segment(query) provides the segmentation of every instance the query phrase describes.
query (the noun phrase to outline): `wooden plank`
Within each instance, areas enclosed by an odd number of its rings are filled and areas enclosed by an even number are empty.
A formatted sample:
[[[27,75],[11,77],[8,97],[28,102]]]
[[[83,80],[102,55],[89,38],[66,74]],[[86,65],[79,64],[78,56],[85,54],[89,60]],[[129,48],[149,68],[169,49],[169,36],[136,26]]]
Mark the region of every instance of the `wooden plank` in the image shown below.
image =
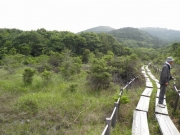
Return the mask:
[[[160,88],[160,84],[156,82],[156,85],[159,90]]]
[[[146,71],[149,72],[150,71],[148,67],[149,66],[145,66]]]
[[[147,69],[148,67],[148,65],[144,65],[144,68]]]
[[[146,81],[151,82],[149,78],[145,78]]]
[[[153,88],[145,88],[145,89],[141,95],[144,96],[150,97],[152,93]]]
[[[143,65],[141,68],[142,72],[143,71],[145,70]]]
[[[137,106],[136,109],[137,110],[148,112],[150,99],[149,97],[141,96]]]
[[[146,87],[153,88],[152,82],[146,81]]]
[[[155,76],[150,72],[148,72],[148,75],[153,78],[155,78]]]
[[[146,72],[144,71],[140,71],[143,73],[141,74],[146,74]]]
[[[149,133],[149,129],[147,119],[147,114],[146,112],[138,111],[134,111],[133,116],[132,132],[132,135],[147,135],[151,134]]]
[[[158,98],[156,98],[155,107],[155,113],[161,114],[168,115],[168,113],[167,106],[164,108],[160,108],[162,107],[157,106],[158,102]],[[166,101],[165,99],[163,104],[165,104],[166,106]]]
[[[180,135],[180,134],[178,130],[172,121],[169,116],[160,114],[157,114],[155,115],[160,127],[160,130],[163,135]]]
[[[153,80],[158,83],[159,83],[159,80],[155,79]]]
[[[149,77],[145,74],[142,75],[146,78],[147,78]]]
[[[160,89],[157,89],[157,92],[156,97],[159,98]],[[166,95],[164,95],[164,99],[166,99]]]

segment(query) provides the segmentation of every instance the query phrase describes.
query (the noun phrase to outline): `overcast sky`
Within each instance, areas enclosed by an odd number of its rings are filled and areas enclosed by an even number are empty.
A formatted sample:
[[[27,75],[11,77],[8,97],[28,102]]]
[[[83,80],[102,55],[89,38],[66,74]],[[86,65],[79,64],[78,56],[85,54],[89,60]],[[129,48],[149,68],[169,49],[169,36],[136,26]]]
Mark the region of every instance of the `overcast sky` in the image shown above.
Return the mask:
[[[172,29],[176,30],[180,30],[180,0],[0,0],[0,28],[14,28],[24,30],[36,30],[41,28],[45,28],[47,30],[55,30],[62,31],[67,30],[76,33],[93,27],[100,26],[109,26],[117,29],[125,27],[132,27],[136,28],[145,27],[156,27]]]

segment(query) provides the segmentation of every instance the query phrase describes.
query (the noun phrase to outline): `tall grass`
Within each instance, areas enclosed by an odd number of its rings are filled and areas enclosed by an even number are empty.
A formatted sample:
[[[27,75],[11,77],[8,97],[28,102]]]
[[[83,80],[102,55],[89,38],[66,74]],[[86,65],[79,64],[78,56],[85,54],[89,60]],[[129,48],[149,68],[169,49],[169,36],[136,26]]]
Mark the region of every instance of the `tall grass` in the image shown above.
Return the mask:
[[[18,135],[24,134],[33,135],[70,135],[74,134],[81,135],[97,135],[101,134],[105,126],[105,118],[110,117],[113,110],[115,100],[114,97],[116,97],[120,89],[120,85],[111,84],[108,90],[92,90],[88,87],[86,79],[87,73],[83,71],[81,74],[73,75],[70,79],[70,81],[64,79],[60,72],[59,74],[53,73],[51,81],[47,84],[44,83],[43,79],[39,73],[36,73],[34,77],[31,85],[26,85],[23,83],[23,79],[22,75],[25,68],[22,68],[17,70],[14,74],[9,74],[4,70],[0,68],[0,76],[3,75],[0,79],[0,91],[1,95],[0,102],[4,101],[5,102],[0,104],[0,120],[1,124],[0,129],[0,134],[11,135],[9,134]],[[142,85],[138,86],[135,84],[129,89],[124,91],[123,96],[127,97],[129,102],[125,104],[121,104],[120,107],[117,124],[115,128],[112,128],[111,134],[114,135],[119,134],[123,135],[127,135],[131,134],[133,110],[135,109],[139,100],[141,94],[145,87],[142,87]]]
[[[23,69],[19,69],[13,74],[9,74],[0,69],[0,73],[3,77],[0,78],[0,90],[1,96],[0,101],[6,101],[0,107],[0,114],[2,114],[0,118],[1,125],[0,128],[0,134],[7,134],[19,135],[23,134],[36,135],[48,134],[55,135],[69,135],[76,134],[80,135],[89,134],[97,135],[101,133],[105,124],[105,118],[108,114],[112,107],[114,93],[116,93],[118,86],[114,86],[107,90],[96,91],[92,91],[87,87],[86,82],[86,74],[87,73],[83,72],[79,75],[73,76],[72,80],[68,81],[64,80],[61,74],[53,74],[52,81],[46,86],[38,73],[33,77],[33,81],[32,85],[27,86],[23,84],[22,77]],[[72,92],[72,84],[76,84]]]

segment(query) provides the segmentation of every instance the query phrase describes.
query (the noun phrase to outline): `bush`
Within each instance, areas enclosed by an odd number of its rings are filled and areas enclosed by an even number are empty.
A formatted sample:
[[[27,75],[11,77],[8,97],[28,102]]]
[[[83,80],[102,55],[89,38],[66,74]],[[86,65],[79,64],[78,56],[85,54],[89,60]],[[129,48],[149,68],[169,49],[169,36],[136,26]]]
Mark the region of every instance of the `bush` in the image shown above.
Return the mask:
[[[80,58],[78,57],[74,57],[76,58],[71,58],[70,60],[66,61],[63,62],[60,68],[60,71],[64,78],[68,80],[72,75],[79,74],[81,70],[82,64],[82,62]]]
[[[24,70],[23,77],[23,81],[24,83],[29,85],[32,84],[34,73],[35,75],[35,70],[28,68]]]
[[[75,92],[77,89],[78,84],[74,83],[73,83],[69,85],[68,90],[71,92]]]
[[[42,64],[37,67],[37,71],[40,73],[44,72],[46,69],[46,71],[50,71],[52,69],[49,64],[45,63],[46,64]]]
[[[50,56],[48,62],[48,63],[54,67],[56,67],[60,66],[60,65],[62,61],[64,56],[62,54],[55,52],[50,52]]]
[[[30,113],[37,113],[38,111],[38,104],[35,100],[27,99],[22,102],[21,103],[19,106],[19,108],[22,112],[23,111]]]
[[[105,89],[109,87],[111,80],[110,68],[107,65],[105,60],[101,59],[94,59],[94,60],[90,68],[90,72],[87,79],[88,79],[88,82],[91,88],[96,89],[100,89],[105,88]]]
[[[18,54],[14,55],[6,55],[2,60],[2,64],[9,73],[14,73],[16,68],[20,67],[20,65],[21,67],[24,59],[24,55]]]
[[[50,80],[51,82],[52,77],[52,73],[49,71],[45,70],[45,71],[41,73],[41,76],[45,85],[49,84]]]

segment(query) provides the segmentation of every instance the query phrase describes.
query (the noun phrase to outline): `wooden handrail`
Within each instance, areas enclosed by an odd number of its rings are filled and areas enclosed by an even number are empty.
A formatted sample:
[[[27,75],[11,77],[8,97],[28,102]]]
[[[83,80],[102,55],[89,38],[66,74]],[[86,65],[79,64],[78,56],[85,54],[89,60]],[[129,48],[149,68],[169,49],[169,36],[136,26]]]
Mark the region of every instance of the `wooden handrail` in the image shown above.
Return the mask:
[[[120,102],[120,98],[122,95],[124,90],[128,88],[128,87],[132,85],[130,84],[136,80],[134,79],[136,79],[140,76],[138,76],[136,77],[130,80],[132,81],[128,82],[122,89],[120,89],[119,97],[120,96],[116,102],[114,104],[114,108],[112,113],[110,117],[111,118],[106,118],[106,125],[101,135],[110,135],[111,127],[115,128],[113,127],[115,127],[118,115]]]
[[[177,95],[174,108],[174,111],[176,111],[178,106],[180,95],[180,93],[178,92],[180,92],[177,88],[175,84],[175,82],[173,87],[175,91],[176,93],[177,91]]]

